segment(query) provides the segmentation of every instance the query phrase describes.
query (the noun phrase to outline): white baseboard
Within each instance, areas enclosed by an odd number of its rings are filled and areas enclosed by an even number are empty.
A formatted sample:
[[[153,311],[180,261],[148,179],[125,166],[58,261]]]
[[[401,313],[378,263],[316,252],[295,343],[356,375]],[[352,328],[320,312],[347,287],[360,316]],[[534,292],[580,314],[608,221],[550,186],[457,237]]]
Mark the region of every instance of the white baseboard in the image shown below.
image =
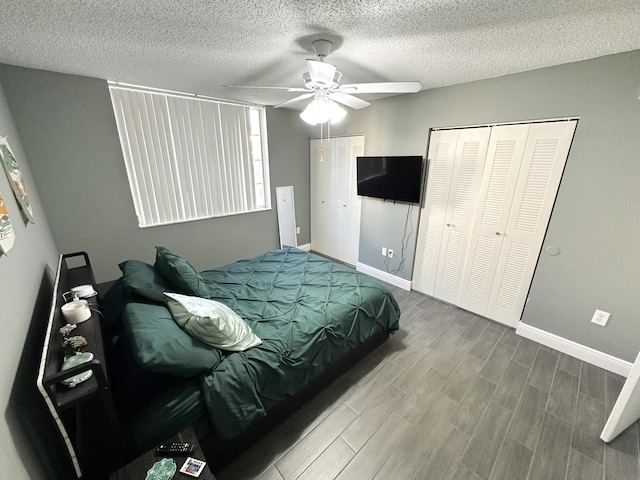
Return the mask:
[[[566,354],[625,377],[628,376],[633,364],[629,362],[564,338],[529,325],[521,323],[519,323],[515,331],[519,335]]]
[[[396,276],[384,271],[379,270],[367,265],[358,262],[356,266],[356,270],[365,274],[398,287],[404,290],[409,291],[411,290],[411,281]]]
[[[311,245],[309,242],[308,244],[300,245],[295,248],[297,248],[301,250],[307,251],[307,252],[311,251]]]

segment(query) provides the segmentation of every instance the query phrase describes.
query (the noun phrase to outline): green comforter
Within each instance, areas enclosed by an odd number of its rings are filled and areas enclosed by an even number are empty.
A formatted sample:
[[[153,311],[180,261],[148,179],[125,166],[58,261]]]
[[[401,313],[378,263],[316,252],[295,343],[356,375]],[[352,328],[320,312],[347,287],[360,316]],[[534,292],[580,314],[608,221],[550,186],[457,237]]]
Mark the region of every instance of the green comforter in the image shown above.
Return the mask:
[[[201,272],[213,299],[223,302],[237,312],[263,341],[261,345],[244,352],[228,354],[221,363],[209,373],[201,376],[202,390],[212,423],[221,439],[229,439],[239,434],[257,419],[265,415],[267,410],[286,397],[295,394],[329,365],[377,332],[397,330],[400,313],[398,305],[389,291],[377,281],[348,267],[294,248],[286,248],[213,270]]]

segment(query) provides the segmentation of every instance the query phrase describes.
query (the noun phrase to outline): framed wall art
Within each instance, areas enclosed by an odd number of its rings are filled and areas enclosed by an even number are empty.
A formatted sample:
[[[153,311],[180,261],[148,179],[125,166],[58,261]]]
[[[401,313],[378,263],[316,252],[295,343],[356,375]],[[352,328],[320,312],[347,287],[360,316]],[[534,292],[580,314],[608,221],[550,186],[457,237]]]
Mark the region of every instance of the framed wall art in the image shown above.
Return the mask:
[[[15,237],[6,206],[3,199],[2,195],[0,193],[0,253],[8,254],[9,250],[13,247]]]
[[[7,137],[0,136],[0,155],[4,169],[11,185],[13,192],[19,204],[24,217],[31,223],[35,223],[32,207],[30,203],[25,183],[16,159],[8,143]]]

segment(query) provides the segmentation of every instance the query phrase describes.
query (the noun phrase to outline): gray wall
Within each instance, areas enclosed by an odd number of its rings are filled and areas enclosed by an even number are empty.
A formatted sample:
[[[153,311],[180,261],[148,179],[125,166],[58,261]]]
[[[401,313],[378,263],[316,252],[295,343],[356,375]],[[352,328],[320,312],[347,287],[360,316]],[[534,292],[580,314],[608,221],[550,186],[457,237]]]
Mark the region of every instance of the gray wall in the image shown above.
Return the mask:
[[[420,205],[403,203],[363,197],[362,200],[360,241],[359,246],[359,262],[410,281],[415,254],[417,226],[420,212]],[[386,259],[381,253],[381,247],[394,249],[394,259]],[[388,155],[425,155],[421,150],[414,153],[392,153]],[[388,154],[383,150],[383,154]],[[372,151],[371,155],[376,155]]]
[[[269,153],[271,165],[272,195],[272,207],[276,210],[275,187],[292,185],[294,189],[294,199],[296,215],[296,223],[300,230],[297,240],[298,247],[310,243],[311,238],[310,225],[310,183],[309,138],[304,124],[299,117],[299,112],[286,109],[278,109],[268,108],[267,113],[267,119],[269,143]]]
[[[639,307],[640,225],[638,221],[640,153],[640,51],[377,101],[368,109],[350,112],[344,125],[332,127],[332,134],[366,134],[365,154],[424,154],[429,128],[579,115],[580,120],[545,243],[560,246],[561,254],[556,257],[541,255],[523,322],[631,362],[637,353],[640,336]],[[130,258],[153,261],[153,245],[162,244],[184,256],[198,268],[207,268],[274,247],[278,243],[275,211],[141,230],[136,225],[105,81],[6,66],[0,66],[0,81],[7,99],[0,98],[0,123],[23,166],[35,202],[37,225],[22,225],[5,180],[0,179],[0,187],[16,224],[18,243],[10,255],[0,257],[0,296],[5,324],[1,354],[3,383],[0,392],[6,418],[0,425],[1,465],[10,465],[12,478],[28,478],[23,466],[42,455],[29,437],[29,424],[36,414],[20,417],[28,408],[34,373],[28,370],[41,332],[31,333],[31,319],[41,316],[57,254],[47,221],[60,252],[88,250],[101,282],[118,277],[117,262]],[[298,224],[303,228],[299,243],[309,242],[308,136],[317,136],[317,129],[306,129],[294,111],[268,110],[272,186],[294,184]],[[380,246],[397,247],[407,213],[406,206],[363,201],[361,261],[381,270]],[[596,307],[613,313],[605,329],[588,322]],[[410,279],[412,262],[410,257],[401,276]],[[417,219],[414,214],[412,239],[409,248],[414,248]],[[47,469],[45,459],[29,469]],[[45,473],[36,472],[32,478],[55,478]]]
[[[640,51],[627,53],[408,95],[384,99],[364,110],[349,113],[347,125],[333,129],[341,134],[365,133],[365,154],[425,154],[429,128],[576,116],[580,118],[543,248],[549,245],[557,245],[562,253],[554,258],[545,254],[540,258],[522,321],[527,324],[626,360],[633,361],[640,348],[640,296],[636,293],[640,283],[640,226],[638,215],[640,203],[640,99]],[[364,201],[361,225],[360,262],[380,268],[380,246],[390,246],[402,237],[401,223],[406,211],[404,206],[376,205]],[[589,323],[596,308],[611,312],[611,318],[606,328]],[[402,278],[411,278],[412,260],[405,267]]]
[[[155,245],[163,245],[185,258],[200,271],[279,247],[275,198],[275,186],[294,185],[297,222],[300,227],[299,244],[310,242],[308,141],[296,113],[289,110],[268,109],[267,116],[273,209],[268,211],[144,229],[138,229],[106,81],[97,79],[3,65],[0,69],[0,80],[32,166],[36,183],[43,199],[56,243],[61,252],[88,251],[99,283],[119,278],[118,262],[132,258],[154,263]]]
[[[0,306],[2,325],[0,340],[0,410],[4,413],[0,425],[0,462],[3,478],[19,479],[36,478],[70,478],[73,473],[61,447],[61,443],[45,405],[36,387],[39,358],[48,316],[49,304],[58,256],[41,201],[21,139],[12,119],[3,91],[0,86],[0,135],[6,136],[22,170],[37,224],[26,224],[21,217],[20,211],[4,171],[0,167],[0,190],[8,210],[16,236],[14,248],[6,255],[0,255]]]

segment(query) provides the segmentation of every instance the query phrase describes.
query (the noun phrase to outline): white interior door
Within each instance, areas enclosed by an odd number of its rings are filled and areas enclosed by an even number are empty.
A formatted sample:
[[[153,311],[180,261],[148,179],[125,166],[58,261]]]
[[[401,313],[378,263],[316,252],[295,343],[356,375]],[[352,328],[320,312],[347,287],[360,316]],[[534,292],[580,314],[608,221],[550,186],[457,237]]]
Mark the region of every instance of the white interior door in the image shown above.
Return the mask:
[[[347,205],[347,224],[345,258],[345,262],[354,266],[358,263],[360,236],[361,210],[361,198],[357,194],[357,164],[356,157],[364,155],[364,136],[354,136],[350,137],[347,170],[348,178],[347,182],[348,186]]]
[[[441,249],[443,232],[447,209],[447,204],[452,175],[458,137],[460,130],[442,130],[431,132],[427,157],[428,161],[428,170],[424,205],[421,209],[412,282],[412,288],[428,295],[433,295],[436,277],[439,254]]]
[[[311,195],[312,199],[311,212],[312,229],[311,236],[311,249],[355,266],[358,259],[361,199],[357,196],[356,175],[356,157],[364,152],[364,136],[353,136],[351,137],[337,137],[310,141],[311,179]]]
[[[333,156],[333,170],[331,194],[331,209],[332,215],[329,228],[331,232],[331,243],[328,247],[328,254],[333,257],[342,261],[346,261],[346,256],[348,236],[348,214],[349,180],[349,137],[338,137],[330,140],[332,144]]]
[[[457,305],[480,315],[486,315],[491,288],[497,267],[511,205],[516,187],[519,171],[529,129],[529,125],[505,125],[493,127],[491,134],[481,187],[481,192],[470,236],[468,255],[464,266]]]
[[[640,353],[638,355],[628,377],[625,382],[601,434],[600,438],[607,443],[611,441],[640,418]]]
[[[294,193],[293,186],[286,186],[282,187],[276,187],[276,197],[278,222],[281,248],[285,246],[290,246],[297,247],[297,242],[294,199]]]
[[[502,237],[503,242],[485,316],[511,326],[516,326],[520,319],[537,262],[577,122],[569,121],[532,124],[529,131],[507,224]]]
[[[311,194],[311,248],[316,251],[325,253],[328,242],[327,237],[327,230],[325,226],[328,220],[328,190],[331,186],[332,158],[332,152],[324,152],[324,147],[319,140],[312,140],[310,143],[310,158],[311,182],[310,186]]]
[[[505,324],[515,326],[520,318],[526,299],[577,123],[572,120],[540,123],[446,130],[432,132],[429,144],[429,166],[425,199],[420,218],[412,288]]]
[[[467,253],[470,231],[476,208],[491,130],[491,127],[463,129],[459,131],[454,159],[451,183],[446,204],[445,222],[442,228],[442,237],[433,296],[440,299],[453,304],[457,302],[462,269]]]

